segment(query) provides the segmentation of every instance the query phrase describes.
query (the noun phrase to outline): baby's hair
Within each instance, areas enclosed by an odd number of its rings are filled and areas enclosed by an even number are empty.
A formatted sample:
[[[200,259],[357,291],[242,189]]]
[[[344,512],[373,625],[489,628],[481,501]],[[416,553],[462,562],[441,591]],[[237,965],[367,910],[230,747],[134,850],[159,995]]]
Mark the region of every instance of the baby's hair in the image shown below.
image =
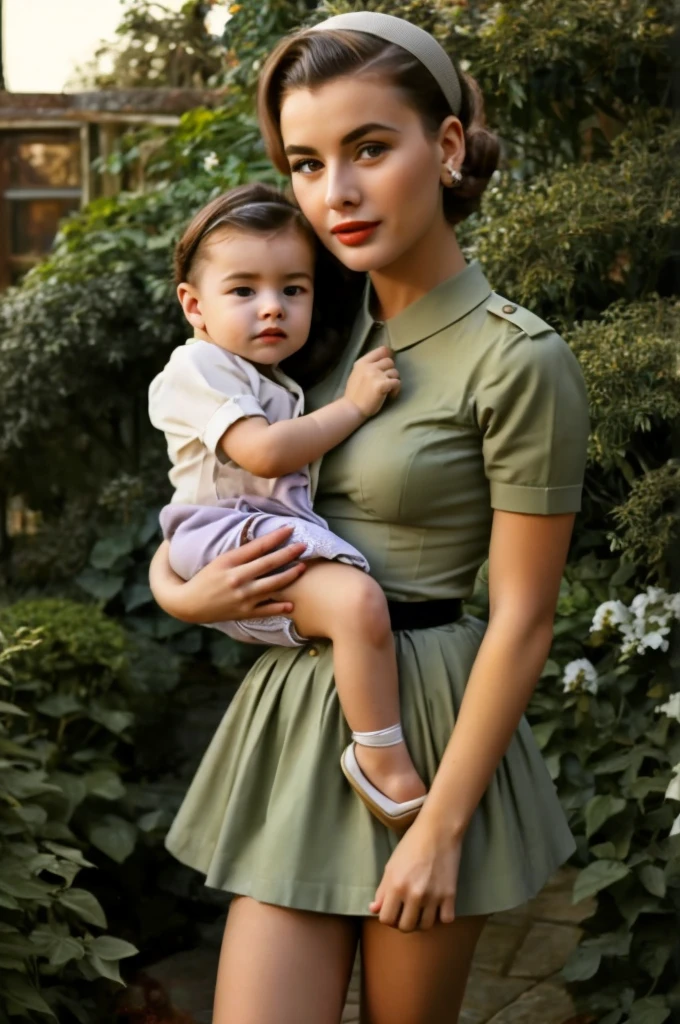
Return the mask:
[[[251,233],[267,233],[293,226],[307,237],[311,247],[315,249],[315,237],[311,228],[298,207],[274,187],[259,183],[249,183],[235,188],[218,196],[199,211],[190,222],[176,246],[174,256],[175,283],[192,282],[198,266],[205,255],[204,241],[218,228],[228,228]]]
[[[224,228],[253,233],[269,233],[292,227],[307,237],[315,257],[314,286],[314,301],[310,338],[303,348],[283,362],[282,369],[306,388],[323,377],[337,361],[346,342],[363,286],[363,276],[347,270],[321,245],[308,222],[295,202],[271,186],[259,183],[250,183],[235,188],[213,199],[193,217],[175,248],[174,267],[175,283],[195,283],[196,272],[201,260],[206,257],[206,240],[215,230]]]

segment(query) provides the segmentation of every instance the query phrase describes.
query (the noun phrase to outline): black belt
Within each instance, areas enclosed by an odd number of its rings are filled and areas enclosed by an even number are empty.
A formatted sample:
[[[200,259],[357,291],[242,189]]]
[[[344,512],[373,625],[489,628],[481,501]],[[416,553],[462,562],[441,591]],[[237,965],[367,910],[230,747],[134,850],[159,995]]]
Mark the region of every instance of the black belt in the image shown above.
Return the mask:
[[[401,602],[387,601],[393,631],[431,628],[451,623],[459,619],[462,615],[462,600],[458,598],[417,602]]]

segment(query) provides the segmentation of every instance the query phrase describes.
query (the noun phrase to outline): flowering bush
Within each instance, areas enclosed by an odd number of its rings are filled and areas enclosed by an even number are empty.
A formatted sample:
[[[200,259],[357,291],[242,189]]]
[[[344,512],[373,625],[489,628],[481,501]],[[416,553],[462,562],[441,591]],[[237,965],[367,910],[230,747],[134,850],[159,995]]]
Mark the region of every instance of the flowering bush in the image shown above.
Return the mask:
[[[630,588],[631,566],[588,555],[567,568],[558,604],[553,650],[529,710],[532,726],[558,790],[578,845],[576,859],[581,868],[574,885],[574,902],[596,895],[596,913],[584,923],[585,936],[563,971],[588,1009],[601,1014],[601,1024],[662,1024],[680,1004],[680,995],[674,990],[680,945],[680,790],[680,692],[673,692],[672,627],[680,618],[680,596],[652,586],[637,594]]]

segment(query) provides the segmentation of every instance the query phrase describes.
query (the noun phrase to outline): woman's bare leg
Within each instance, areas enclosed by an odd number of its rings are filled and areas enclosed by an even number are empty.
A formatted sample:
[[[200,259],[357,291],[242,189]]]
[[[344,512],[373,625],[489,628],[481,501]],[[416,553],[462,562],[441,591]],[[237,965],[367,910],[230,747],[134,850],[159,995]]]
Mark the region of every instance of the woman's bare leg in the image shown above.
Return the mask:
[[[260,903],[248,897],[237,897],[230,906],[220,957],[212,1024],[340,1024],[360,929],[356,919],[301,911]]]
[[[283,596],[294,603],[293,619],[298,630],[303,636],[327,637],[333,641],[335,682],[343,712],[351,730],[361,732],[371,732],[391,727],[401,721],[397,663],[386,600],[377,582],[360,570],[337,562],[313,561],[301,578],[283,591]],[[361,768],[376,787],[393,800],[402,802],[424,795],[427,791],[414,766],[404,742],[394,746],[377,748],[356,745],[356,756]]]
[[[457,1024],[475,948],[486,921],[486,916],[461,917],[448,925],[437,924],[427,931],[404,933],[368,918],[364,922],[362,936],[362,1024]]]

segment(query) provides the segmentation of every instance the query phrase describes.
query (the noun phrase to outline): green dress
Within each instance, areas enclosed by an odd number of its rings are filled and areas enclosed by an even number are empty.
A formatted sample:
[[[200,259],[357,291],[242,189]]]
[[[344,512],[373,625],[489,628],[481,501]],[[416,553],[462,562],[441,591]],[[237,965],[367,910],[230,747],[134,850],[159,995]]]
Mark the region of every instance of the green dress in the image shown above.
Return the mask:
[[[402,394],[313,468],[318,485],[315,506],[332,530],[363,551],[388,598],[405,602],[469,596],[479,567],[487,555],[493,509],[542,514],[577,512],[580,504],[589,423],[585,388],[579,366],[567,344],[540,318],[493,293],[478,263],[473,263],[385,323],[375,322],[369,313],[369,287],[340,365],[308,395],[308,410],[340,397],[353,363],[363,352],[386,343],[393,349],[402,380]],[[377,822],[349,787],[339,767],[340,753],[350,739],[334,687],[331,644],[324,641],[296,649],[270,648],[260,657],[242,684],[207,751],[167,837],[167,848],[181,861],[206,874],[206,884],[277,905],[344,915],[365,915],[398,837]],[[531,898],[576,848],[558,798],[527,721],[523,718],[465,833],[457,893],[457,915],[484,914],[511,908]],[[452,625],[396,633],[404,730],[414,762],[424,779],[431,781],[449,739],[486,623],[466,614]]]

